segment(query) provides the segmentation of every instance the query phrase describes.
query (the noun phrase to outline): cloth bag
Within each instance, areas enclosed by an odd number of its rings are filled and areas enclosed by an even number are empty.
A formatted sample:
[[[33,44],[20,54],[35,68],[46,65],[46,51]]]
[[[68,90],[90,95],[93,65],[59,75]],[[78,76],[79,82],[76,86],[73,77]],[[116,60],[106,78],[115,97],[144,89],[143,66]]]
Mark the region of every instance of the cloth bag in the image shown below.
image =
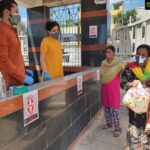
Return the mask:
[[[137,87],[133,87],[129,89],[123,97],[122,102],[123,100],[123,104],[132,110],[136,113],[140,114],[143,113],[147,112],[150,100],[150,94],[149,89],[147,89],[143,88],[141,83],[140,81]]]

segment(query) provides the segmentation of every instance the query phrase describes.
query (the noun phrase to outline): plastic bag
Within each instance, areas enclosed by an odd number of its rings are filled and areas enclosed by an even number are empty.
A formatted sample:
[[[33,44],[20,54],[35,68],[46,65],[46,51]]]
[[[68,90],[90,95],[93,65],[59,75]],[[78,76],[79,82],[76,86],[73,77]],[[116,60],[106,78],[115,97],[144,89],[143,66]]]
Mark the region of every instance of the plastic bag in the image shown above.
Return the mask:
[[[123,104],[124,104],[129,108],[134,111],[134,112],[139,114],[147,112],[150,100],[150,92],[148,90],[150,89],[144,89],[142,86],[141,82],[140,81],[137,87],[133,87],[129,89],[123,97]]]

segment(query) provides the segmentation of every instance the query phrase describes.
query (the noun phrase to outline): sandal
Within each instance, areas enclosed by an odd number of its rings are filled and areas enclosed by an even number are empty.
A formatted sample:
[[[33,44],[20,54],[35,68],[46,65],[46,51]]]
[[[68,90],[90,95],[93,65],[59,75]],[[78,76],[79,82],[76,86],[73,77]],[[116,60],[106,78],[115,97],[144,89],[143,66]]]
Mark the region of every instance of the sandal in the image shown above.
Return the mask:
[[[121,135],[121,131],[114,131],[113,136],[115,137],[119,137]]]
[[[103,129],[107,129],[112,127],[108,124],[106,124],[101,128]]]
[[[130,148],[128,144],[125,144],[124,150],[130,150]]]

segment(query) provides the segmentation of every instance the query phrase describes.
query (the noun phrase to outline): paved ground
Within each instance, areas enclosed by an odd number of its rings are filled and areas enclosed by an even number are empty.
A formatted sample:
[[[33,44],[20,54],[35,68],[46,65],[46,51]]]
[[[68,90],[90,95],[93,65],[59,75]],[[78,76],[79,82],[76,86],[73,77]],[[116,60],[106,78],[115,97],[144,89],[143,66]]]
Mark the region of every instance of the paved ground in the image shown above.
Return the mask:
[[[123,150],[123,149],[125,142],[126,134],[127,124],[128,116],[127,118],[127,113],[126,109],[122,107],[121,110],[121,123],[123,130],[123,132],[121,136],[117,138],[113,137],[113,130],[111,129],[105,129],[105,130],[101,128],[104,122],[103,111],[99,116],[93,124],[85,133],[79,140],[75,146],[74,146],[73,150]]]

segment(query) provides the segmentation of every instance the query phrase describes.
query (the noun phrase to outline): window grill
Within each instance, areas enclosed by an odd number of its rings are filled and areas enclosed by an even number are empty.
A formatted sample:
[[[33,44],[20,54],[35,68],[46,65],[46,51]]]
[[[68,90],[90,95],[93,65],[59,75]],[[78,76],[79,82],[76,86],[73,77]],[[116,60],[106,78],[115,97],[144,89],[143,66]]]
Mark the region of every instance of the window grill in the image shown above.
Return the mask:
[[[59,23],[61,30],[61,41],[63,49],[63,65],[66,66],[81,66],[81,27],[80,8],[80,4],[74,4],[70,5],[62,6],[50,8],[50,19],[53,20],[57,21]]]

